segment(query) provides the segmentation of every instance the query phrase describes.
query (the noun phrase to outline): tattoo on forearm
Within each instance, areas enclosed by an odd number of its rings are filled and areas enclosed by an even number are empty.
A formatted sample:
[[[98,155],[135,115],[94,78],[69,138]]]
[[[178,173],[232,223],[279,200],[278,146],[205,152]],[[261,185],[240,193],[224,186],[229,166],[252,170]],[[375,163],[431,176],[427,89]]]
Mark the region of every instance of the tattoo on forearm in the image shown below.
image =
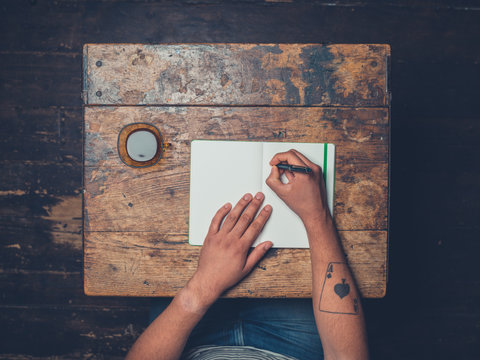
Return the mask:
[[[330,262],[327,267],[325,276],[320,296],[319,307],[319,311],[337,314],[344,314],[359,315],[359,300],[355,290],[351,288],[351,278],[347,263],[337,262]]]

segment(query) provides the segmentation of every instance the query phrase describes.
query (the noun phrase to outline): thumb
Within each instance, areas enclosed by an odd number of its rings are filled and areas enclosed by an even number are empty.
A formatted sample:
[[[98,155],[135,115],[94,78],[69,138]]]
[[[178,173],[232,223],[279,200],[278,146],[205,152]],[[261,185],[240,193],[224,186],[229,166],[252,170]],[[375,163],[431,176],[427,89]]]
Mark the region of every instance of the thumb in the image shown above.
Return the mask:
[[[265,241],[255,247],[253,251],[251,252],[246,261],[243,271],[245,277],[260,260],[273,245],[274,244],[270,241]]]

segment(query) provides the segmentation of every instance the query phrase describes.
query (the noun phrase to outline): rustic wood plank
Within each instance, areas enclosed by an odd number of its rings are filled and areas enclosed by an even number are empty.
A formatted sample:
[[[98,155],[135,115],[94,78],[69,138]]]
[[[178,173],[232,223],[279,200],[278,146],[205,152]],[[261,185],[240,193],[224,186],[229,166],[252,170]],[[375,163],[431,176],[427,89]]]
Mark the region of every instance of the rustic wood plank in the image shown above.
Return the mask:
[[[28,195],[33,197],[37,195],[64,196],[64,195],[79,194],[81,191],[81,184],[82,168],[80,159],[70,158],[66,157],[65,161],[59,163],[48,159],[35,161],[28,160],[24,161],[12,161],[6,160],[0,162],[2,170],[0,173],[1,190],[3,195]]]
[[[390,51],[389,45],[254,44],[181,44],[177,45],[107,44],[89,44],[84,46],[84,103],[90,105],[98,104],[107,105],[115,104],[128,105],[146,104],[151,105],[311,105],[334,106],[388,106],[390,97],[387,81]]]
[[[480,55],[480,46],[476,40],[480,28],[479,15],[476,9],[476,0],[448,1],[439,0],[366,1],[325,2],[321,1],[294,1],[290,3],[273,3],[260,0],[230,3],[210,1],[185,1],[182,5],[169,1],[156,2],[132,1],[104,1],[94,4],[80,0],[46,0],[38,3],[10,1],[2,4],[3,13],[0,23],[3,36],[2,41],[4,51],[19,52],[31,51],[42,52],[81,52],[83,44],[91,42],[120,43],[124,42],[133,43],[240,42],[311,43],[326,40],[336,44],[370,42],[391,44],[397,58],[403,62],[443,63],[451,65],[452,70],[459,61],[475,63]],[[18,26],[20,20],[23,26]]]
[[[82,196],[79,190],[76,195],[71,196],[33,195],[24,194],[18,195],[13,194],[0,196],[0,235],[3,247],[0,253],[0,271],[10,269],[16,269],[20,271],[43,271],[78,272],[82,271]]]
[[[85,230],[90,231],[151,231],[188,233],[189,191],[190,187],[189,178],[190,174],[187,165],[176,170],[159,168],[150,170],[105,168],[101,170],[85,168]],[[353,169],[338,169],[336,182],[335,219],[338,228],[342,230],[387,230],[387,219],[388,169],[385,165],[360,165]],[[253,193],[260,189],[252,189]]]
[[[187,244],[187,234],[161,234],[148,232],[85,232],[84,253],[85,279],[85,293],[91,295],[152,296],[173,296],[189,280],[196,268],[200,247],[194,247]],[[251,274],[238,285],[226,293],[225,297],[311,297],[311,272],[309,249],[272,249]],[[339,231],[342,243],[360,291],[364,297],[383,297],[386,290],[386,281],[387,231]]]
[[[82,162],[82,119],[83,111],[81,107],[74,108],[56,107],[26,108],[22,107],[0,106],[0,118],[2,122],[2,136],[0,140],[0,162],[29,162],[73,163],[77,164]]]
[[[82,271],[74,272],[47,270],[36,271],[32,270],[23,270],[18,267],[10,270],[0,269],[0,307],[18,306],[29,307],[27,306],[54,308],[64,307],[76,307],[86,309],[121,309],[125,310],[129,308],[146,309],[150,306],[150,299],[146,298],[122,297],[93,297],[84,295],[83,284],[83,275]]]
[[[34,357],[53,359],[60,355],[71,359],[114,358],[123,357],[136,339],[143,331],[148,318],[148,310],[144,307],[132,307],[123,309],[97,308],[85,308],[73,306],[67,307],[35,307],[13,306],[11,307],[0,307],[0,321],[3,325],[0,331],[0,346],[2,354],[21,354],[30,359]]]
[[[394,95],[393,100],[394,105],[392,109],[395,119],[401,122],[408,120],[414,113],[416,117],[449,118],[473,118],[477,116],[476,99],[477,80],[480,76],[480,66],[472,62],[451,63],[447,62],[413,62],[397,58],[392,58],[391,90]],[[4,54],[0,53],[0,63],[4,65],[0,69],[0,80],[3,85],[0,89],[0,102],[2,109],[6,107],[21,111],[27,111],[40,107],[44,108],[60,105],[70,108],[75,107],[80,109],[81,103],[81,89],[80,76],[78,72],[81,67],[81,53],[76,55],[75,62],[71,58],[71,54]],[[402,84],[415,84],[415,86],[406,86]],[[7,114],[1,121],[7,121]],[[57,92],[56,84],[60,84]],[[33,120],[30,126],[35,126]]]
[[[2,106],[16,106],[20,105],[25,108],[60,106],[77,107],[81,106],[81,62],[82,58],[80,53],[57,54],[43,53],[31,53],[21,54],[0,52],[0,84],[0,99]]]
[[[145,107],[89,108],[85,108],[85,170],[84,174],[85,198],[85,230],[90,231],[156,231],[160,233],[187,233],[188,217],[190,141],[194,139],[217,139],[291,141],[306,142],[332,142],[337,145],[335,215],[338,228],[342,230],[387,230],[388,152],[388,111],[383,109],[354,109],[290,108],[255,108]],[[144,121],[153,124],[159,128],[167,145],[162,160],[153,167],[142,169],[131,168],[124,165],[118,156],[116,148],[118,134],[125,124]],[[152,221],[153,213],[157,219]]]
[[[340,148],[346,147],[346,153],[341,152],[339,156],[346,156],[354,161],[373,163],[387,160],[389,154],[385,152],[389,143],[389,118],[388,109],[370,108],[265,107],[188,107],[180,106],[126,107],[89,107],[85,107],[85,154],[84,163],[86,167],[125,167],[117,155],[117,141],[120,130],[127,124],[138,122],[151,123],[160,128],[166,144],[165,156],[183,156],[183,151],[176,150],[177,143],[183,144],[195,139],[233,139],[257,141],[295,141],[300,142],[329,141],[340,144]]]
[[[438,55],[433,60],[418,62],[398,56],[392,58],[391,90],[394,95],[393,116],[400,121],[405,121],[412,116],[443,118],[475,117],[479,114],[476,105],[476,97],[477,81],[480,77],[480,66],[473,61],[461,60],[440,61]],[[0,80],[3,85],[0,89],[0,104],[4,107],[13,107],[24,111],[31,108],[55,106],[81,107],[81,78],[78,72],[81,67],[81,53],[76,53],[74,61],[71,53],[19,53],[4,53],[0,52]],[[406,49],[411,53],[416,53],[415,49]],[[406,86],[402,84],[415,84],[415,86]],[[467,41],[463,37],[457,41]],[[398,53],[398,45],[394,50]]]

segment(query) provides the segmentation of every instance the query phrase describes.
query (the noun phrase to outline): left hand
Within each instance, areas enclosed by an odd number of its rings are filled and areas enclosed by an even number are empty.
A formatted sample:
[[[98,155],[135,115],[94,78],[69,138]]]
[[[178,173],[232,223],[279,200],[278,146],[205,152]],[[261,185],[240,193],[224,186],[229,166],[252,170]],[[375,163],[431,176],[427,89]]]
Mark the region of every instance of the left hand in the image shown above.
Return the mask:
[[[231,204],[228,203],[218,210],[212,221],[201,251],[197,271],[187,285],[192,290],[196,293],[197,297],[201,304],[207,307],[213,303],[225,290],[233,286],[246,276],[273,245],[270,241],[263,242],[257,246],[249,253],[250,248],[262,230],[272,211],[271,205],[267,205],[262,209],[256,218],[254,218],[264,199],[264,195],[260,191],[253,198],[251,194],[244,195],[231,211]],[[226,215],[225,222],[221,225]]]

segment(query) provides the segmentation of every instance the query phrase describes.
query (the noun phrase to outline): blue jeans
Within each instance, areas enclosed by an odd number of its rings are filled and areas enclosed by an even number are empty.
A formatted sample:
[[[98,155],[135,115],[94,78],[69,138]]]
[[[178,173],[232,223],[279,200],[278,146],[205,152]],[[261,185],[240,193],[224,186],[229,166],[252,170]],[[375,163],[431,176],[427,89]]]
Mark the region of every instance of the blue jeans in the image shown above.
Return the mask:
[[[187,343],[185,350],[202,345],[250,346],[271,351],[303,360],[324,359],[323,350],[314,319],[311,299],[221,299],[212,306],[192,332]],[[171,300],[170,298],[155,299],[149,315],[151,322],[166,308]]]

